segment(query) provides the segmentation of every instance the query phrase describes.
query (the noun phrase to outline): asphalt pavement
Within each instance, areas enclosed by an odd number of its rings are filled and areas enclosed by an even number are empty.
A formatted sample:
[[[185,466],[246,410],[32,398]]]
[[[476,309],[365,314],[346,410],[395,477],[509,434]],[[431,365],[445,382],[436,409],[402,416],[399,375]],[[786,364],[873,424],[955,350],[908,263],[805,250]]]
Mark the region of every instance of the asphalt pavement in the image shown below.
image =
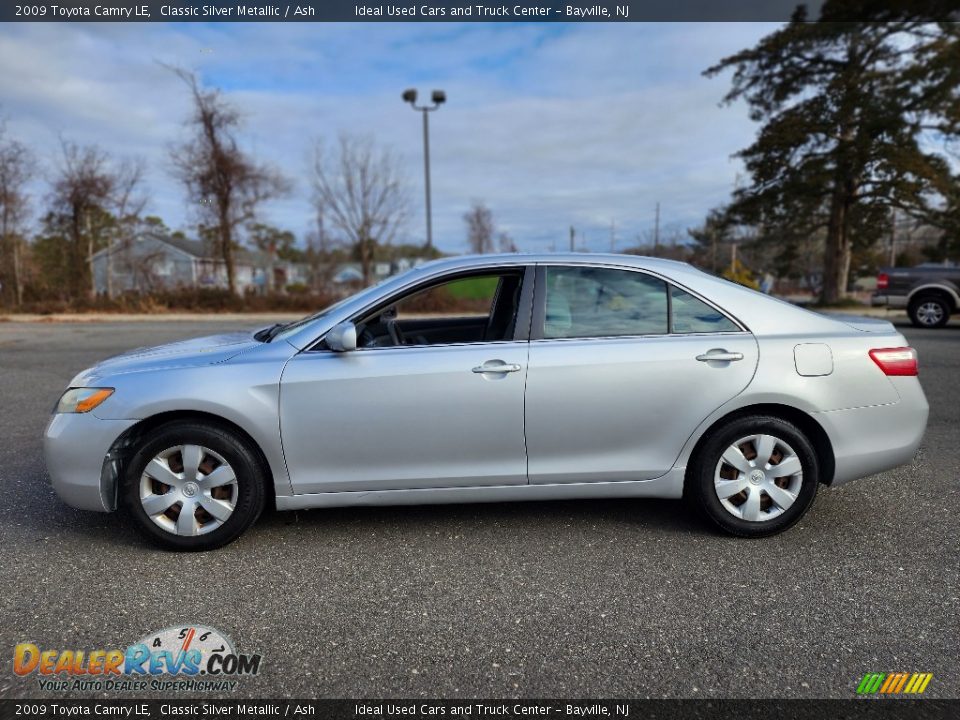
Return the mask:
[[[77,511],[58,501],[49,484],[41,454],[41,434],[56,398],[76,372],[107,356],[135,347],[245,326],[234,321],[175,323],[0,323],[0,656],[0,697],[76,697],[38,689],[36,675],[18,679],[11,671],[14,645],[30,641],[45,649],[123,649],[152,630],[195,622],[229,633],[240,651],[264,656],[261,674],[241,681],[234,697],[747,697],[850,698],[865,672],[931,672],[926,697],[960,697],[960,530],[960,324],[936,332],[900,327],[920,355],[921,379],[931,404],[930,424],[922,448],[911,465],[833,490],[822,489],[806,519],[785,534],[754,542],[719,536],[676,501],[624,500],[321,510],[269,514],[234,544],[209,554],[175,554],[147,546],[123,515]]]

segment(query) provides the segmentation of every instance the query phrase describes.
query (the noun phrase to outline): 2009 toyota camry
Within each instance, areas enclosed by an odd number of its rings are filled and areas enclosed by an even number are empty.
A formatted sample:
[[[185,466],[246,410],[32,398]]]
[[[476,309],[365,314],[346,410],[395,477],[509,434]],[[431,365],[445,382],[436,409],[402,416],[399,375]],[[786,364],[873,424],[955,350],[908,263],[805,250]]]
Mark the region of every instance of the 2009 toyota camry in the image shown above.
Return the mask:
[[[61,397],[46,432],[45,455],[54,486],[64,501],[78,508],[102,511],[124,508],[148,536],[171,549],[196,550],[218,547],[240,536],[271,501],[280,509],[344,506],[586,498],[687,497],[721,528],[739,536],[766,536],[792,526],[809,508],[820,484],[834,486],[909,462],[923,437],[929,408],[917,377],[917,355],[888,321],[818,315],[672,261],[631,256],[552,254],[451,258],[421,266],[299,321],[253,332],[209,337],[140,350],[111,358],[79,374]]]

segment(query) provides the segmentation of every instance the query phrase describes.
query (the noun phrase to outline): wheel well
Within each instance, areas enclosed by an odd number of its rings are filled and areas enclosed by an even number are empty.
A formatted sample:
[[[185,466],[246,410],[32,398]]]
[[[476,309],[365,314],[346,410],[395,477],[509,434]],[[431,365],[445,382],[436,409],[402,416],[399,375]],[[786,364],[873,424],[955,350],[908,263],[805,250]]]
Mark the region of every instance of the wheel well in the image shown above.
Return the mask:
[[[910,299],[910,304],[916,303],[927,297],[935,297],[940,298],[946,301],[948,306],[953,313],[957,310],[957,303],[953,295],[945,289],[935,287],[919,289]]]
[[[820,483],[827,485],[831,484],[835,470],[835,455],[829,438],[820,424],[806,412],[790,406],[773,403],[766,403],[747,406],[736,410],[716,420],[699,438],[691,454],[691,461],[686,468],[689,473],[702,446],[717,427],[744,416],[755,415],[764,415],[778,417],[795,425],[807,436],[815,450],[820,468]]]
[[[169,411],[145,418],[129,428],[117,438],[110,450],[110,456],[116,458],[120,464],[116,475],[122,478],[126,464],[135,448],[145,436],[158,427],[172,421],[198,421],[223,428],[239,436],[255,454],[260,462],[264,478],[267,483],[266,496],[269,506],[274,509],[276,494],[273,487],[273,475],[269,464],[263,451],[257,442],[242,428],[236,424],[215,414],[198,411]]]

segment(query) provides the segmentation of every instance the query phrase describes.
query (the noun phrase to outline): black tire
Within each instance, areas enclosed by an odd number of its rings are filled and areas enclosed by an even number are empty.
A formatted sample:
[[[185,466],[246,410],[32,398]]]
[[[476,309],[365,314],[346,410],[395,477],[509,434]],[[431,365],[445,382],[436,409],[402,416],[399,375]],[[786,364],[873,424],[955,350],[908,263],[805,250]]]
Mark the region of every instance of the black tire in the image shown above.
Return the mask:
[[[160,426],[148,434],[136,448],[125,468],[120,494],[121,503],[143,534],[154,543],[167,549],[182,551],[205,551],[221,547],[233,541],[255,522],[265,506],[265,481],[267,474],[259,457],[237,434],[223,427],[196,421],[175,421]],[[233,511],[219,526],[204,534],[188,536],[178,535],[159,526],[146,512],[140,499],[141,479],[148,463],[167,449],[182,445],[200,445],[221,456],[233,469],[236,480],[236,496]]]
[[[951,314],[951,304],[948,298],[941,294],[934,293],[920,296],[911,300],[908,306],[908,314],[913,326],[927,328],[937,328],[945,326],[948,322]]]
[[[715,430],[707,437],[694,456],[687,479],[686,494],[691,504],[724,532],[741,537],[763,537],[780,533],[795,524],[807,511],[813,503],[819,484],[819,466],[815,449],[802,431],[793,424],[778,417],[755,415],[741,417]],[[724,452],[739,440],[752,435],[770,435],[787,444],[794,452],[800,463],[802,474],[797,480],[800,486],[792,505],[770,519],[749,521],[736,516],[721,503],[715,485],[715,474]],[[764,513],[777,509],[767,495],[764,500],[768,504]]]

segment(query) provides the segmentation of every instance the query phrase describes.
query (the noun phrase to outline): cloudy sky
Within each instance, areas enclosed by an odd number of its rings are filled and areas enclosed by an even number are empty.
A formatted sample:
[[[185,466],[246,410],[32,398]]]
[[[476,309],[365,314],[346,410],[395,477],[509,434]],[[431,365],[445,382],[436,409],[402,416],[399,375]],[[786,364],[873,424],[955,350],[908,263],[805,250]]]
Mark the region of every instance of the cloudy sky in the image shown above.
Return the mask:
[[[294,195],[263,208],[266,220],[302,236],[312,225],[308,162],[317,139],[334,140],[342,132],[368,135],[397,152],[409,182],[410,216],[403,238],[417,243],[424,239],[421,119],[399,99],[403,88],[445,89],[449,102],[430,118],[435,242],[444,251],[465,251],[463,214],[476,199],[491,206],[499,229],[509,232],[524,251],[564,247],[572,224],[590,250],[609,250],[611,222],[619,248],[652,231],[656,202],[661,202],[661,231],[668,236],[700,223],[707,210],[728,198],[741,165],[731,155],[751,141],[755,131],[742,105],[719,107],[730,78],[704,79],[700,72],[725,55],[751,45],[775,26],[760,24],[160,24],[7,24],[0,28],[0,110],[11,134],[32,146],[49,171],[56,166],[59,138],[96,144],[116,156],[141,156],[148,167],[149,211],[190,232],[191,208],[181,187],[170,177],[169,147],[183,137],[189,107],[186,89],[160,62],[197,70],[205,84],[220,87],[245,116],[242,145],[259,159],[270,162],[295,182]],[[34,193],[38,206],[47,190],[39,182]]]

